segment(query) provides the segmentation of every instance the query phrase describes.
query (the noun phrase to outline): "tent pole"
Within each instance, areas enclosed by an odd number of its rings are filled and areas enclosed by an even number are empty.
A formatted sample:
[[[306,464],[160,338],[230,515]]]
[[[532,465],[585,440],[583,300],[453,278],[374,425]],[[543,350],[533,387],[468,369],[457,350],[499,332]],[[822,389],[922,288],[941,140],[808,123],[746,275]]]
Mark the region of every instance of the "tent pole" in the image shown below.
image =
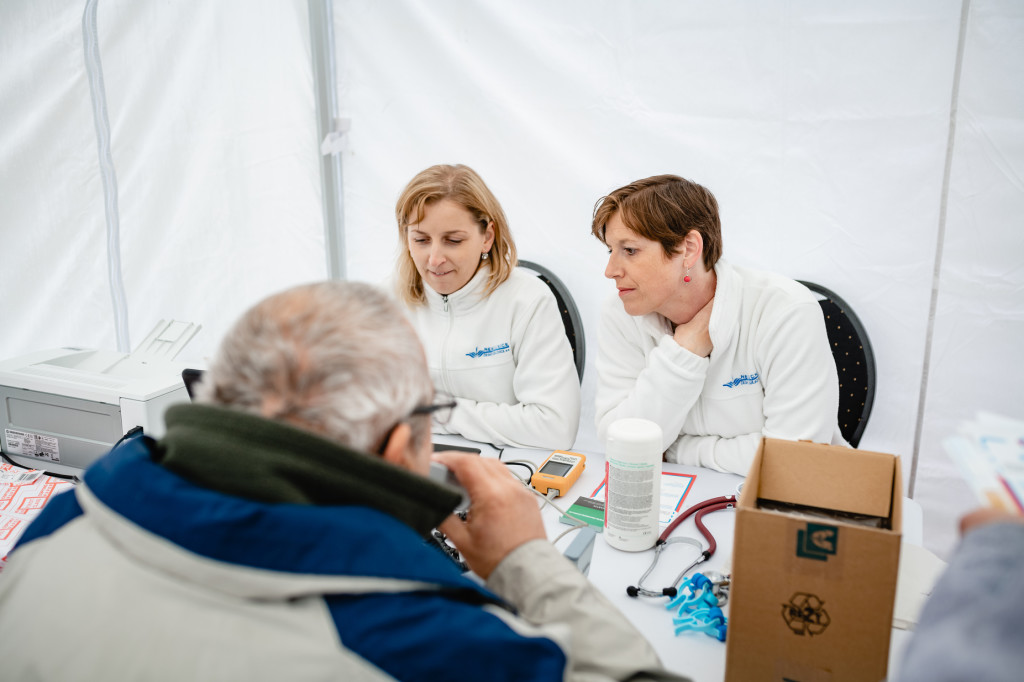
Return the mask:
[[[923,367],[911,462],[908,496],[913,499],[915,494],[921,442],[923,434],[937,303],[940,293],[943,256],[951,173],[954,153],[959,99],[959,91],[967,28],[970,12],[970,0],[962,0],[959,33],[956,58],[953,77],[946,155],[941,196],[940,201],[936,249],[933,271],[930,303],[923,359]]]
[[[112,159],[110,130],[102,68],[98,42],[97,9],[98,0],[87,0],[82,19],[85,68],[89,83],[97,140],[100,175],[103,189],[107,240],[108,277],[112,301],[117,349],[121,353],[131,353],[127,304],[121,261],[118,192],[115,167]]]
[[[342,133],[337,118],[337,92],[335,74],[333,17],[332,0],[308,0],[312,61],[316,93],[317,125],[320,143],[333,133]],[[346,275],[342,169],[341,156],[338,150],[320,154],[320,161],[327,270],[329,279],[344,279]]]

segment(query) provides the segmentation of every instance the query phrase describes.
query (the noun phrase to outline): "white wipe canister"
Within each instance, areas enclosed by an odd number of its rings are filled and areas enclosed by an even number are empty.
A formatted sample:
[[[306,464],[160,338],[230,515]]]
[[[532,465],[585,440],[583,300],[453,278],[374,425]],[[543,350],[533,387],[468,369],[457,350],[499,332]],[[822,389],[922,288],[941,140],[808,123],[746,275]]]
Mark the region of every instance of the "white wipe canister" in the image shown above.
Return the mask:
[[[660,492],[662,461],[662,430],[655,422],[638,418],[626,418],[614,421],[609,427],[606,440],[606,470],[604,538],[611,547],[627,551],[642,551],[653,547],[659,534]]]

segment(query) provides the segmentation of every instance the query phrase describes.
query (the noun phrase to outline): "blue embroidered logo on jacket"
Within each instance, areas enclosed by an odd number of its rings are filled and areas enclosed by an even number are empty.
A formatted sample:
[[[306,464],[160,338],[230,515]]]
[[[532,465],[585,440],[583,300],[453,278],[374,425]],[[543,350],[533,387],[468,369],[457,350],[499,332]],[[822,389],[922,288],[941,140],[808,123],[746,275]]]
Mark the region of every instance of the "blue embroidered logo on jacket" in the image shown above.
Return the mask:
[[[510,352],[510,346],[507,342],[497,346],[490,346],[482,349],[478,347],[473,351],[466,354],[468,357],[475,358],[485,357]]]
[[[741,385],[758,383],[759,377],[758,373],[751,374],[753,375],[744,374],[737,377],[728,382],[723,384],[724,387],[732,388]]]

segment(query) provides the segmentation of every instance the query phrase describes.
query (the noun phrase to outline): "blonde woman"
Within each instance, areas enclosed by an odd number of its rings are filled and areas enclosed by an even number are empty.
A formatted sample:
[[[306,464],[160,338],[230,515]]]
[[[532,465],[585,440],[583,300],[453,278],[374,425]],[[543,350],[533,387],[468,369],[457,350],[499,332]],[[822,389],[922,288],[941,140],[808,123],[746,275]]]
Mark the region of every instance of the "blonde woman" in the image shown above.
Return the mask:
[[[435,432],[458,434],[471,440],[503,446],[563,449],[571,447],[577,434],[580,406],[580,390],[572,353],[553,294],[539,278],[517,269],[516,249],[502,207],[477,173],[463,165],[436,165],[421,172],[410,181],[396,203],[396,217],[402,247],[397,272],[397,291],[425,348],[430,372],[437,390],[452,395],[458,403],[448,424],[434,426]]]

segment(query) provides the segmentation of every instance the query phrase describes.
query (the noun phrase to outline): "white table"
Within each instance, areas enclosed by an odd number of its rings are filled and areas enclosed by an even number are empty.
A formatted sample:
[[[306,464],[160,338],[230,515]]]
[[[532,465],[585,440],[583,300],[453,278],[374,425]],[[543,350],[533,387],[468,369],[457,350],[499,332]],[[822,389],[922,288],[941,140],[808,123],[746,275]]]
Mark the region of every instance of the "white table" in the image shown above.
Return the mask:
[[[664,607],[668,599],[633,598],[626,595],[626,587],[635,583],[651,564],[653,550],[633,553],[610,548],[599,534],[595,542],[589,578],[651,642],[667,668],[689,676],[696,682],[721,682],[724,678],[725,644],[701,633],[674,634],[671,612]],[[745,477],[665,462],[663,471],[693,474],[695,478],[683,504],[683,509],[713,497],[735,493]],[[714,556],[693,570],[728,573],[731,564],[734,514],[729,511],[718,511],[704,517],[704,523],[716,539],[718,548]],[[669,584],[696,556],[697,549],[680,543],[664,551],[656,569],[645,582],[645,586],[659,589]],[[568,495],[553,500],[558,507],[565,509],[579,496],[590,496],[604,479],[604,453],[583,452],[587,459],[585,470]],[[920,505],[904,497],[904,541],[920,545],[922,541],[922,519]],[[539,464],[550,454],[550,450],[505,448],[500,454],[503,461],[520,459]],[[890,675],[895,671],[909,635],[905,630],[893,629],[890,651]],[[434,442],[480,447],[483,456],[497,457],[500,451],[488,445],[473,443],[457,437],[434,435]],[[550,539],[570,527],[558,521],[559,514],[545,504],[542,513]],[[687,535],[704,541],[690,517],[672,535]],[[575,532],[558,541],[557,547],[564,551],[572,541]],[[519,474],[525,476],[527,470],[514,467]],[[728,615],[728,604],[722,609]]]

